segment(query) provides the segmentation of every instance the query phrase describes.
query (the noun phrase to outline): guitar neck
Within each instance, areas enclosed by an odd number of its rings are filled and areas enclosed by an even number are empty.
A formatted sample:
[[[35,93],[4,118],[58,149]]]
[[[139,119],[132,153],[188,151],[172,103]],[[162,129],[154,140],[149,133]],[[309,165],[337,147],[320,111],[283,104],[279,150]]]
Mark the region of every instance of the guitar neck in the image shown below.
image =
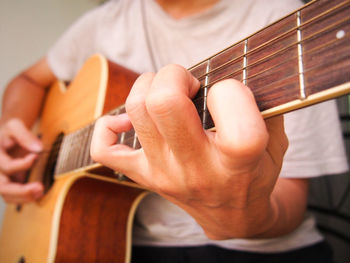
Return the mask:
[[[191,73],[200,80],[202,88],[195,98],[194,102],[202,120],[203,127],[208,129],[214,126],[206,105],[206,96],[211,86],[221,80],[229,78],[234,78],[243,82],[252,90],[259,108],[265,118],[290,111],[345,94],[349,92],[350,68],[350,0],[319,0],[314,1],[271,25],[250,36],[190,68]]]
[[[202,124],[205,129],[212,129],[214,125],[206,104],[208,92],[211,86],[223,79],[234,78],[241,81],[252,90],[259,108],[265,118],[281,114],[345,94],[350,93],[350,0],[319,0],[314,1],[267,27],[214,55],[190,68],[189,71],[201,82],[201,88],[193,100],[195,106],[201,119]],[[92,124],[66,136],[60,146],[60,153],[57,162],[55,174],[59,174],[93,164],[89,154],[89,150],[94,122]],[[119,134],[118,143],[124,144],[136,149],[141,147],[134,130]],[[125,108],[121,106],[113,113],[118,114],[125,112]]]

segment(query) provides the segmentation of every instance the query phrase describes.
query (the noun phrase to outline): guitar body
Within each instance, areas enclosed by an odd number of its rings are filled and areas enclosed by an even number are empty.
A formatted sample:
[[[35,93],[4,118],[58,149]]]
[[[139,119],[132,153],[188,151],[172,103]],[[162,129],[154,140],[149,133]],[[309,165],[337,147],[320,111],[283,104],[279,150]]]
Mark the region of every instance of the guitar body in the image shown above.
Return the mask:
[[[55,176],[53,184],[39,201],[22,205],[8,205],[5,214],[0,241],[0,263],[21,262],[31,263],[50,262],[130,262],[131,231],[133,218],[137,205],[147,193],[145,190],[120,183],[115,179],[106,176],[93,174],[89,169],[83,168]],[[89,59],[67,90],[62,83],[58,82],[51,88],[46,100],[41,117],[39,132],[43,142],[45,150],[50,149],[58,134],[63,133],[68,134],[95,120],[97,117],[123,103],[137,74],[109,62],[101,56],[97,55]],[[48,158],[48,154],[41,154],[29,176],[30,181],[43,181],[43,176]]]

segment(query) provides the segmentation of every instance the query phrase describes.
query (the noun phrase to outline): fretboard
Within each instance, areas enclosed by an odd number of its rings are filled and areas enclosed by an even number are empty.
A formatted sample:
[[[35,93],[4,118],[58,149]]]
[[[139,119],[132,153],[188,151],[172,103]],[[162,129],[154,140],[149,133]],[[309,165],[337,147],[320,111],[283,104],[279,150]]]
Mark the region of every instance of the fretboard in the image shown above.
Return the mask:
[[[214,124],[207,107],[207,95],[211,86],[223,79],[234,78],[241,81],[252,90],[259,108],[265,118],[284,113],[345,94],[350,93],[350,0],[320,0],[314,1],[271,25],[199,63],[189,69],[192,74],[200,80],[201,88],[193,101],[205,129],[213,128]],[[93,164],[89,154],[92,131],[94,123],[74,133],[64,136],[56,166],[55,174],[59,174]],[[136,149],[141,147],[134,130],[119,135],[118,143],[124,144]],[[126,111],[123,106],[115,110],[118,114]]]
[[[214,126],[206,105],[206,96],[210,87],[222,79],[233,78],[241,81],[249,87],[253,92],[260,111],[267,117],[293,110],[313,102],[312,95],[349,82],[350,78],[350,0],[319,0],[311,3],[271,25],[250,36],[190,68],[191,73],[201,81],[202,88],[194,100],[197,109],[200,114],[203,125],[207,130]],[[294,102],[293,107],[287,107],[281,111],[271,111],[277,107]],[[325,99],[330,99],[329,93]]]

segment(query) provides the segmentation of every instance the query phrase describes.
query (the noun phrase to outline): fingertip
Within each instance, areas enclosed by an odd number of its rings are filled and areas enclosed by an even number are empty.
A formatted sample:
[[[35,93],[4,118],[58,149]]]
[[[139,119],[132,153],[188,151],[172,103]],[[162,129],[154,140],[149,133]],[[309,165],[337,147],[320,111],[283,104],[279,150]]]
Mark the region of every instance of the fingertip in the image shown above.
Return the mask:
[[[29,146],[29,150],[35,153],[38,153],[42,151],[43,150],[43,146],[41,142],[39,141],[36,141],[32,142]]]
[[[42,184],[38,182],[34,182],[26,185],[27,190],[29,195],[35,200],[43,196],[44,190],[44,188]]]
[[[208,99],[210,99],[210,97],[214,96],[218,93],[220,94],[224,92],[225,93],[229,92],[230,93],[234,93],[238,92],[243,93],[247,93],[249,97],[250,96],[253,95],[251,90],[245,85],[241,82],[235,79],[226,79],[216,83],[209,89],[208,94]]]
[[[195,96],[198,92],[200,88],[200,82],[197,78],[193,77],[192,84],[190,88],[189,96],[190,98],[194,98]]]

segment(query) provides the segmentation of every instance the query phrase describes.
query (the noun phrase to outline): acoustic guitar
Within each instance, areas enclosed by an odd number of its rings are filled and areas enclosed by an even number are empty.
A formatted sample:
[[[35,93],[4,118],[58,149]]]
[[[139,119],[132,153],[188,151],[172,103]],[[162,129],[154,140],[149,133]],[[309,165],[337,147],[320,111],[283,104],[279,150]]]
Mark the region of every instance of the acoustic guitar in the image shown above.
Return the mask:
[[[45,195],[37,202],[20,205],[8,205],[5,213],[0,240],[0,262],[5,263],[23,262],[30,263],[53,262],[130,262],[131,254],[131,236],[134,213],[140,201],[147,195],[148,191],[135,184],[126,177],[91,160],[89,153],[90,142],[95,120],[103,114],[119,114],[126,111],[123,104],[133,83],[138,75],[134,72],[113,63],[100,55],[95,55],[88,60],[67,88],[62,82],[55,83],[47,96],[40,120],[39,132],[45,149],[29,173],[28,181],[42,181],[45,187]],[[251,88],[262,115],[267,118],[350,93],[350,0],[319,0],[312,2],[265,28],[190,68],[191,73],[201,81],[201,87],[193,102],[201,119],[204,129],[212,129],[214,125],[206,104],[206,98],[208,91],[213,84],[223,79],[232,78],[238,79]],[[119,134],[118,142],[137,149],[141,147],[134,130]]]

